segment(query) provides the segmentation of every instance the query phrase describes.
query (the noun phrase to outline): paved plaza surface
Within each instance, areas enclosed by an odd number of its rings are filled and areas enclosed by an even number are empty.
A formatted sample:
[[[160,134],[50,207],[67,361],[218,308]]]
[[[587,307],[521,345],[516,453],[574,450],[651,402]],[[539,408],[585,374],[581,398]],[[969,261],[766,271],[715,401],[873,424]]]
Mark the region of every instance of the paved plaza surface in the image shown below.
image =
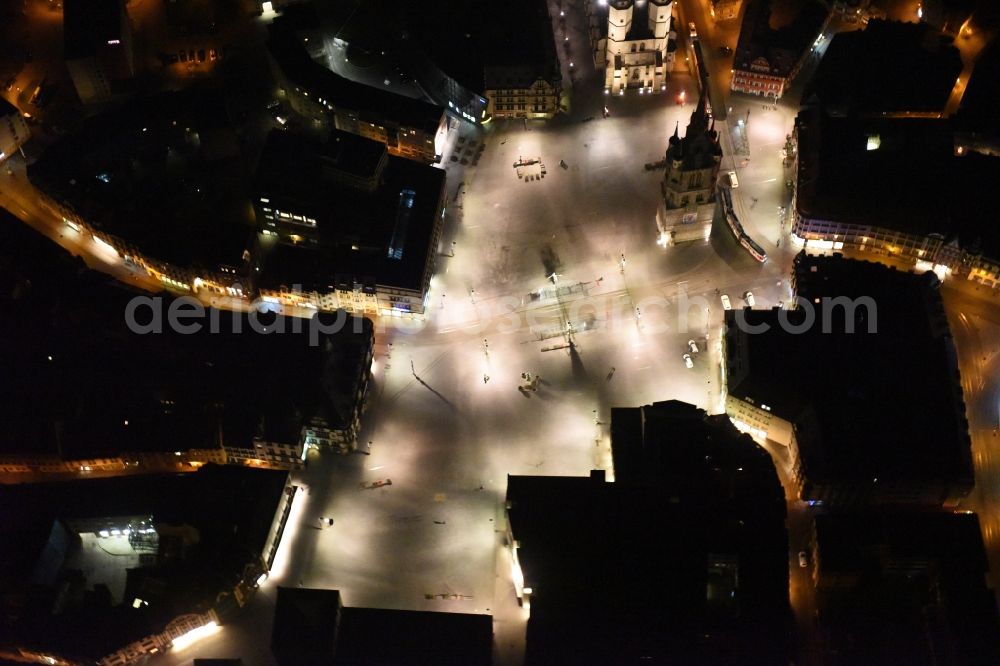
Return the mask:
[[[740,248],[717,216],[710,240],[664,248],[657,245],[656,211],[663,172],[643,168],[662,159],[675,125],[683,135],[698,96],[693,77],[680,66],[663,94],[607,96],[588,56],[579,6],[567,4],[566,29],[556,26],[557,41],[571,37],[563,62],[570,110],[548,123],[497,121],[478,129],[464,123],[453,132],[442,165],[448,172],[448,209],[425,321],[418,325],[384,318],[377,323],[374,377],[360,445],[369,455],[311,455],[308,468],[294,474],[301,487],[272,574],[240,617],[197,645],[150,659],[150,665],[189,664],[194,657],[241,657],[246,664],[273,664],[268,641],[278,585],[339,589],[346,605],[494,615],[498,664],[521,664],[526,613],[517,606],[503,534],[503,502],[507,474],[584,475],[594,468],[610,470],[609,409],[677,398],[719,414],[721,293],[742,308],[742,294],[752,289],[758,309],[788,301],[791,260],[798,249],[788,240],[788,223],[779,211],[790,199],[781,152],[798,108],[794,94],[774,105],[726,92],[725,120],[715,120],[723,142],[722,172],[737,171],[734,206],[747,231],[766,251],[770,260],[760,265]],[[962,287],[946,287],[945,299],[961,357],[979,484],[967,507],[980,511],[994,572],[1000,570],[1000,505],[996,351],[1000,346],[1000,315],[995,298]],[[146,280],[131,273],[87,239],[77,238],[34,195],[19,158],[8,161],[0,204],[98,268],[146,287]],[[809,633],[809,582],[792,561],[792,599],[801,630]],[[713,29],[697,16],[698,30],[709,49],[735,44],[734,25]],[[790,499],[791,559],[805,538],[805,508]],[[730,127],[744,119],[750,159],[734,158]],[[449,159],[472,142],[486,145],[474,166]],[[771,447],[783,482],[787,482],[787,453]],[[700,347],[689,370],[682,359],[690,339]],[[318,530],[318,517],[334,517],[334,526]],[[519,175],[514,163],[538,160]],[[711,56],[713,72],[728,66]],[[371,489],[372,482],[390,479],[392,484]]]
[[[611,470],[608,428],[611,406],[637,406],[668,398],[686,401],[719,413],[719,339],[723,292],[740,308],[744,291],[753,290],[758,308],[788,300],[788,274],[794,248],[774,246],[779,230],[777,208],[784,193],[778,142],[754,141],[750,165],[760,156],[762,167],[740,166],[745,223],[772,257],[762,266],[741,249],[718,218],[710,240],[664,248],[657,245],[656,211],[663,171],[647,171],[643,165],[660,160],[677,122],[683,134],[698,97],[690,76],[680,74],[666,94],[642,97],[632,94],[606,101],[611,116],[603,118],[599,82],[578,79],[576,86],[591,85],[592,95],[579,94],[572,112],[549,123],[496,122],[481,130],[462,126],[461,137],[487,145],[476,167],[446,160],[449,208],[424,324],[385,319],[379,322],[374,380],[361,442],[371,455],[314,456],[298,477],[304,486],[274,572],[242,619],[192,649],[162,656],[156,663],[184,663],[193,656],[241,654],[248,663],[271,663],[265,652],[275,585],[339,589],[346,605],[494,614],[499,663],[520,663],[526,613],[517,607],[503,540],[503,502],[507,474],[584,475],[595,468]],[[537,159],[546,166],[544,177],[519,178],[514,163]],[[692,338],[700,348],[689,370],[682,359]],[[318,516],[334,516],[334,527],[315,530]],[[374,489],[360,487],[386,478],[393,484]],[[687,104],[677,105],[676,93],[684,86]],[[524,373],[539,380],[527,390]],[[734,168],[727,155],[723,169]]]

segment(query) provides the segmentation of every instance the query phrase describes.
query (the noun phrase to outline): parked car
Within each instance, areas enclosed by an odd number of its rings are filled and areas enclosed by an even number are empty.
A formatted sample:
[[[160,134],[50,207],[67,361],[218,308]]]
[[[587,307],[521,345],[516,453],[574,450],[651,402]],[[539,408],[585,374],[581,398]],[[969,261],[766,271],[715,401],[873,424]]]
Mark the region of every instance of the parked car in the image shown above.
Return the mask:
[[[698,353],[699,349],[695,340],[693,339],[692,339],[688,341],[688,346],[691,352],[694,353]]]
[[[690,369],[693,368],[693,362],[692,358],[690,354],[685,353],[683,356],[684,364],[685,362],[686,367]]]
[[[747,290],[744,295],[744,298],[747,304],[751,307],[755,307],[755,300],[754,296],[751,291]]]
[[[729,298],[727,294],[722,294],[720,298],[724,309],[727,311],[732,309],[731,303]]]

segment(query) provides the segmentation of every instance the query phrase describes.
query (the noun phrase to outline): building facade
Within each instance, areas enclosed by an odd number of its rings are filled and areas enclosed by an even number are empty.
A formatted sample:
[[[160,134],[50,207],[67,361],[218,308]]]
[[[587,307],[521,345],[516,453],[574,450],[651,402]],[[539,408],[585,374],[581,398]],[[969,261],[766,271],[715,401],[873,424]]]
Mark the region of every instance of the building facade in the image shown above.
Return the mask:
[[[710,0],[709,5],[710,16],[716,21],[723,21],[737,19],[742,5],[742,0]]]
[[[821,2],[811,0],[800,7],[797,14],[788,25],[776,30],[770,26],[771,12],[771,0],[749,0],[744,16],[734,59],[730,88],[734,91],[775,99],[781,98],[806,61],[813,53],[817,38],[823,34],[832,15]]]
[[[680,139],[677,126],[670,139],[665,158],[665,171],[661,186],[661,199],[657,212],[657,225],[661,245],[665,246],[693,240],[707,240],[711,231],[715,207],[715,188],[722,156],[718,133],[714,130],[714,119],[710,119],[706,109],[706,94],[703,92],[689,123],[684,137]]]
[[[791,229],[794,240],[807,249],[822,251],[847,249],[867,253],[874,258],[883,257],[913,262],[917,268],[928,270],[933,269],[940,274],[967,280],[994,290],[1000,290],[1000,258],[986,254],[978,247],[965,248],[956,238],[947,239],[942,233],[922,234],[907,230],[820,217],[805,214],[793,207],[794,215]]]
[[[343,103],[331,109],[327,109],[332,120],[331,127],[384,143],[391,154],[427,163],[439,162],[449,125],[443,110],[435,124],[416,127],[402,124],[386,117],[378,118],[370,113],[349,108]],[[302,95],[303,91],[293,87],[294,92],[289,94],[289,98],[293,100],[293,106],[301,109],[311,107],[312,115],[320,112],[324,103],[310,105],[309,95]]]
[[[622,94],[629,89],[644,93],[658,93],[665,90],[667,78],[673,67],[676,47],[676,35],[672,29],[672,18],[673,6],[671,0],[611,0],[608,4],[607,30],[605,39],[598,38],[599,43],[604,42],[605,94]]]
[[[486,79],[487,115],[493,118],[551,119],[560,110],[561,84],[561,76],[543,78],[528,68],[510,67],[486,67]],[[554,70],[558,73],[558,62]]]
[[[200,267],[175,265],[152,256],[139,249],[134,243],[96,227],[76,211],[69,202],[56,200],[39,188],[37,190],[41,203],[61,216],[68,231],[90,237],[102,249],[115,255],[116,259],[133,270],[143,273],[161,282],[165,288],[173,292],[197,294],[203,291],[231,297],[249,299],[248,278],[243,271],[231,266],[218,266],[213,270]]]
[[[395,318],[423,320],[426,314],[427,286],[411,288],[377,282],[369,283],[356,282],[311,289],[293,284],[274,284],[259,287],[257,291],[262,302],[271,304],[333,312],[343,310],[354,315],[391,317]],[[429,267],[423,284],[428,285],[434,268]]]
[[[479,13],[492,10],[490,5],[481,6],[474,14],[464,17],[473,25],[483,25],[481,66],[484,95],[488,100],[487,116],[494,118],[552,119],[561,109],[562,73],[549,6],[545,0],[515,0],[502,12],[504,16],[490,19],[485,25]]]
[[[335,131],[328,142],[319,145],[277,130],[268,139],[256,179],[255,208],[263,237],[277,237],[279,246],[261,254],[261,271],[257,286],[263,301],[330,311],[342,309],[350,313],[412,318],[423,317],[426,296],[437,258],[445,207],[445,175],[442,169],[387,155],[384,144]]]
[[[0,473],[13,474],[36,474],[127,473],[147,473],[189,471],[193,472],[205,464],[234,465],[271,469],[296,469],[304,466],[303,447],[306,441],[304,435],[302,440],[296,444],[254,443],[253,449],[230,446],[208,449],[189,449],[173,452],[155,452],[147,451],[123,452],[119,455],[94,458],[65,459],[53,454],[8,454],[0,457]]]
[[[766,56],[758,56],[748,63],[737,68],[734,68],[731,83],[731,90],[739,92],[777,99],[781,98],[797,71],[797,67],[790,70],[783,76],[780,69],[772,64]]]
[[[0,98],[0,162],[2,162],[19,150],[22,145],[27,142],[30,137],[30,130],[19,110],[4,99]]]
[[[976,198],[1000,173],[1000,159],[966,149],[944,121],[904,118],[854,120],[829,117],[817,107],[804,109],[795,121],[794,140],[798,147],[793,166],[795,181],[791,210],[793,240],[809,250],[851,250],[911,262],[923,270],[933,269],[943,278],[947,276],[965,279],[995,290],[1000,288],[1000,248],[988,217],[976,203]],[[834,201],[849,198],[843,185],[827,187],[823,174],[842,170],[848,163],[854,166],[853,192],[863,192],[863,183],[881,173],[883,178],[876,195],[889,204],[884,210],[868,204],[853,212],[841,209]],[[947,179],[954,179],[954,187],[940,188]]]

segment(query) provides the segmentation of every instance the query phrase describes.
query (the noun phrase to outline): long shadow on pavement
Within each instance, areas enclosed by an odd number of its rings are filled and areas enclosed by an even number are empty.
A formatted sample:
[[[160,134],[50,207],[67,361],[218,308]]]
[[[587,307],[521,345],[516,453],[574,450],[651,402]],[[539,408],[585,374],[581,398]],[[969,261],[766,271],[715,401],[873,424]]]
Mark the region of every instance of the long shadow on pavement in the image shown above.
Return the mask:
[[[575,345],[571,345],[569,349],[569,354],[571,362],[572,378],[574,383],[581,387],[590,387],[593,383],[583,364]]]
[[[444,396],[439,392],[433,388],[418,376],[414,373],[414,378],[421,384],[439,398],[453,411],[457,411],[457,409],[453,403],[452,403]]]

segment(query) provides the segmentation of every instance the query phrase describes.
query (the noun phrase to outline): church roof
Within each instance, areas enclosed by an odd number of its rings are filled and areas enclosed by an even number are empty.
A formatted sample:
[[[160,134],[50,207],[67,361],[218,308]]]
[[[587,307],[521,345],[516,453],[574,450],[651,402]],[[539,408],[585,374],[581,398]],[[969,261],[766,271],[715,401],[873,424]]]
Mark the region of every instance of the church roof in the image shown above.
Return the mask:
[[[684,137],[680,139],[677,126],[670,139],[666,155],[667,160],[676,161],[682,161],[681,170],[696,170],[710,167],[715,163],[715,159],[722,156],[722,151],[717,132],[714,128],[714,119],[708,114],[705,95],[703,91],[693,112]]]

